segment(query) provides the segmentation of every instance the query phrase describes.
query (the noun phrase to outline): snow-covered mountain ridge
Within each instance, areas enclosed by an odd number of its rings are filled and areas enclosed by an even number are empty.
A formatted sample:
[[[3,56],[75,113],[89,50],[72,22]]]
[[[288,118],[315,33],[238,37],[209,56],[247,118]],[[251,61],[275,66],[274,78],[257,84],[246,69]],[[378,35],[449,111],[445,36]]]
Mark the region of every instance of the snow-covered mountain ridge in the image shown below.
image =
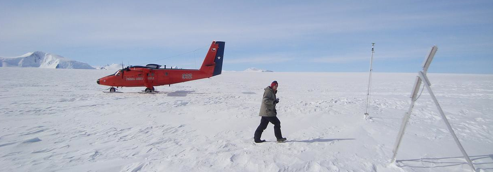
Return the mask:
[[[18,57],[6,58],[0,57],[0,67],[32,67],[43,68],[64,69],[95,69],[86,63],[80,62],[54,54],[38,51],[34,52],[30,52]]]
[[[101,70],[113,70],[111,71],[116,70],[114,71],[121,69],[122,69],[122,64],[108,64],[104,66],[92,66],[95,68]]]

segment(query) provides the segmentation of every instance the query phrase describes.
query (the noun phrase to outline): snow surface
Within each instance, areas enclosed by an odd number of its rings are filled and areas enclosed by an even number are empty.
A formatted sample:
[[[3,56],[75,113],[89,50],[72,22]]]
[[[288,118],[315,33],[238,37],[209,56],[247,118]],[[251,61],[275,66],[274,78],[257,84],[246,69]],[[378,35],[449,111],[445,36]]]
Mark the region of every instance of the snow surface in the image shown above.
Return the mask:
[[[0,57],[0,67],[33,67],[59,69],[95,69],[87,64],[69,59],[55,54],[41,52],[40,50],[39,51],[27,53],[21,56],[10,58],[4,58]]]
[[[112,73],[104,70],[60,70],[33,68],[0,68],[0,171],[230,171],[420,171],[471,171],[448,131],[429,95],[425,90],[417,102],[406,132],[395,164],[389,164],[394,144],[403,116],[410,104],[409,96],[416,74],[374,73],[370,110],[371,120],[364,120],[367,73],[278,73],[226,72],[216,77],[168,86],[157,87],[158,94],[146,94],[138,93],[144,88],[123,88],[118,90],[124,93],[103,93],[108,87],[97,85],[95,80]],[[429,74],[433,89],[457,135],[478,171],[493,171],[493,106],[493,75]],[[289,142],[276,144],[271,123],[261,137],[269,142],[258,144],[253,143],[253,134],[260,121],[258,114],[264,88],[274,80],[279,81],[279,93],[278,116],[282,123],[282,132]]]
[[[259,68],[251,67],[253,68],[249,68],[245,70],[243,71],[245,72],[274,72],[270,70],[257,69]]]

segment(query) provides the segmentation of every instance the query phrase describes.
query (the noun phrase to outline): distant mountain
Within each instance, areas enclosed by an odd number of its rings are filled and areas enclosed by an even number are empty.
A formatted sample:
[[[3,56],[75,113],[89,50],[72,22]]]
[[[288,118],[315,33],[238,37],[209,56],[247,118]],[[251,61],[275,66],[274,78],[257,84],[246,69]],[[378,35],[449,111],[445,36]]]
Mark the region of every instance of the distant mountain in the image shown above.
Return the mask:
[[[122,69],[122,64],[109,64],[101,67],[97,66],[92,66],[95,68],[101,70],[106,70],[115,71],[121,69]]]
[[[253,68],[249,68],[244,71],[246,72],[274,72],[270,70],[265,70],[252,67]]]
[[[86,63],[76,61],[54,54],[41,52],[39,51],[33,52],[27,53],[21,56],[9,58],[4,58],[0,57],[0,67],[34,67],[43,68],[64,69],[95,69]]]

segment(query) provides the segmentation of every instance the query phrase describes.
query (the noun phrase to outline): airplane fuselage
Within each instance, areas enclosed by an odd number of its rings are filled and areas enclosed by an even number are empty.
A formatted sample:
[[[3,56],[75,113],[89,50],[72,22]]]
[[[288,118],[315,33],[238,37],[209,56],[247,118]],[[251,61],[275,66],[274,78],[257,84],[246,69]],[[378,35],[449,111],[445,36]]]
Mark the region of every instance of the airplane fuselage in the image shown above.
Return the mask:
[[[139,87],[146,86],[146,79],[150,86],[155,86],[168,85],[183,82],[212,77],[212,75],[199,70],[189,69],[153,69],[137,67],[131,67],[118,71],[116,74],[107,76],[99,79],[97,84],[118,87]]]
[[[103,77],[97,80],[97,84],[111,86],[110,93],[115,91],[114,87],[146,87],[146,90],[154,91],[154,86],[168,85],[200,79],[213,77],[222,73],[222,67],[224,52],[225,42],[221,41],[213,41],[208,51],[200,69],[184,69],[160,68],[160,65],[154,64],[149,64],[145,66],[132,66],[119,70],[114,74]]]

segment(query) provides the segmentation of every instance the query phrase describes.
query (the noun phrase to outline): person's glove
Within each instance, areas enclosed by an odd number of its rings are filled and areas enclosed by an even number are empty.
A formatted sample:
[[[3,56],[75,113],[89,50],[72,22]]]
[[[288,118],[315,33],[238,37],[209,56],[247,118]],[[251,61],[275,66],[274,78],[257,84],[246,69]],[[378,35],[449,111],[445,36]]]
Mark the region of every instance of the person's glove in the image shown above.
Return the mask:
[[[279,98],[275,98],[277,99],[273,102],[276,104],[279,103]]]

